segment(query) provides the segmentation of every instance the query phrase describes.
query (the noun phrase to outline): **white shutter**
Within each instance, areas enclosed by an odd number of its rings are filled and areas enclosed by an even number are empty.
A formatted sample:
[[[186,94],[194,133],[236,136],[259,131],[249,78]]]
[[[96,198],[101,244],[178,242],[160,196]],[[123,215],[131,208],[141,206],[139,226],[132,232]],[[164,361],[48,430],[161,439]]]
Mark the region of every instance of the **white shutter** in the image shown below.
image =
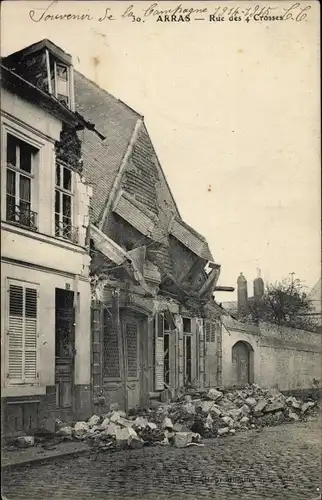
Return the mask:
[[[155,316],[155,390],[164,390],[164,339],[163,320],[163,316],[157,313]]]
[[[205,359],[205,363],[206,375],[205,373],[206,385],[208,387],[215,387],[217,384],[217,355],[216,334],[217,326],[215,321],[211,320],[205,320],[205,342],[206,348]]]
[[[24,344],[24,349],[25,353],[24,360],[24,372],[25,382],[34,381],[37,379],[37,291],[35,288],[25,287],[25,321]]]
[[[8,338],[8,370],[7,377],[10,384],[34,382],[37,380],[37,288],[32,286],[10,281],[8,291],[9,297]]]

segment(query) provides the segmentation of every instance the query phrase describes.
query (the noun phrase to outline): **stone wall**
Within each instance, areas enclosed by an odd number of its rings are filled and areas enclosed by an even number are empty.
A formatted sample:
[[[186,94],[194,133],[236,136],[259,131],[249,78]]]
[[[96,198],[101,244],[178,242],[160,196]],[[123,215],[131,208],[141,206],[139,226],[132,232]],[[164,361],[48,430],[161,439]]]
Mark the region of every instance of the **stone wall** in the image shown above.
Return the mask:
[[[321,334],[266,323],[262,323],[258,326],[245,324],[225,318],[222,327],[223,346],[222,350],[223,362],[223,386],[230,387],[236,384],[233,368],[232,355],[232,348],[238,342],[243,342],[248,346],[252,358],[253,380],[262,387],[270,388],[275,387],[282,391],[302,391],[315,390],[321,386],[322,379],[321,366]]]

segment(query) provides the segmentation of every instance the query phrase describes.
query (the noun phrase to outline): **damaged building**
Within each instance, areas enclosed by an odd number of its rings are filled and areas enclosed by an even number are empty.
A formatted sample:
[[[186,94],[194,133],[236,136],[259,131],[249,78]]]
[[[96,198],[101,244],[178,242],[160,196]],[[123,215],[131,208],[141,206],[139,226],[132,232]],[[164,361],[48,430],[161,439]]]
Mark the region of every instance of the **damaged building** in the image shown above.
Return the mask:
[[[2,59],[3,101],[3,178],[2,182],[3,284],[8,293],[3,300],[3,309],[7,311],[2,324],[2,388],[6,426],[18,430],[41,425],[51,426],[56,416],[65,420],[82,419],[115,403],[126,409],[144,406],[151,397],[160,398],[177,393],[186,386],[203,388],[220,386],[222,377],[221,316],[223,311],[214,300],[220,269],[205,239],[182,219],[153,146],[142,116],[73,69],[71,57],[48,40],[44,40]]]
[[[182,219],[151,141],[142,116],[76,71],[75,76],[76,108],[88,121],[93,122],[104,136],[104,141],[84,129],[82,137],[85,175],[93,187],[92,210],[90,232],[91,258],[91,271],[93,291],[92,332],[92,379],[94,404],[105,406],[115,402],[126,408],[138,407],[146,404],[151,393],[157,397],[165,391],[173,395],[184,386],[191,385],[201,388],[221,384],[221,343],[220,310],[213,297],[221,267],[215,262],[205,239]]]

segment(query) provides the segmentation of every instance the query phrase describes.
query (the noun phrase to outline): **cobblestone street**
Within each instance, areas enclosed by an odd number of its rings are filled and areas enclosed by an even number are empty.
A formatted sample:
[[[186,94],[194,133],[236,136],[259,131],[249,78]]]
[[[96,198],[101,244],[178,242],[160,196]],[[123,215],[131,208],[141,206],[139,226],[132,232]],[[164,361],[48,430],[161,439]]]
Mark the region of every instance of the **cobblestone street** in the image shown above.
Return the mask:
[[[321,423],[317,420],[307,422],[267,428],[259,432],[251,431],[214,441],[207,441],[204,448],[192,447],[184,449],[154,447],[99,455],[95,462],[92,457],[82,457],[64,460],[27,468],[4,472],[2,477],[3,491],[8,500],[25,499],[78,499],[137,499],[151,500],[182,499],[189,500],[202,498],[213,499],[304,499],[316,499],[321,477]]]

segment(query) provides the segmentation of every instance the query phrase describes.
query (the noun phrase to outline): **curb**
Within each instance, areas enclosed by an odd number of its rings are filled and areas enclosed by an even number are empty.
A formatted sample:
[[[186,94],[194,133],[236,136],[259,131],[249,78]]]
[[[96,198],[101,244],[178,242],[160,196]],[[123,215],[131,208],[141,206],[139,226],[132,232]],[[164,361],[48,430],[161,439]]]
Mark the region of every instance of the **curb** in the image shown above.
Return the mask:
[[[40,465],[38,464],[44,465],[57,459],[61,459],[69,457],[73,457],[75,458],[84,454],[88,452],[91,449],[87,448],[86,449],[70,451],[54,455],[33,458],[31,459],[27,459],[21,462],[1,465],[1,471],[12,470],[19,469],[17,468],[35,465]]]

